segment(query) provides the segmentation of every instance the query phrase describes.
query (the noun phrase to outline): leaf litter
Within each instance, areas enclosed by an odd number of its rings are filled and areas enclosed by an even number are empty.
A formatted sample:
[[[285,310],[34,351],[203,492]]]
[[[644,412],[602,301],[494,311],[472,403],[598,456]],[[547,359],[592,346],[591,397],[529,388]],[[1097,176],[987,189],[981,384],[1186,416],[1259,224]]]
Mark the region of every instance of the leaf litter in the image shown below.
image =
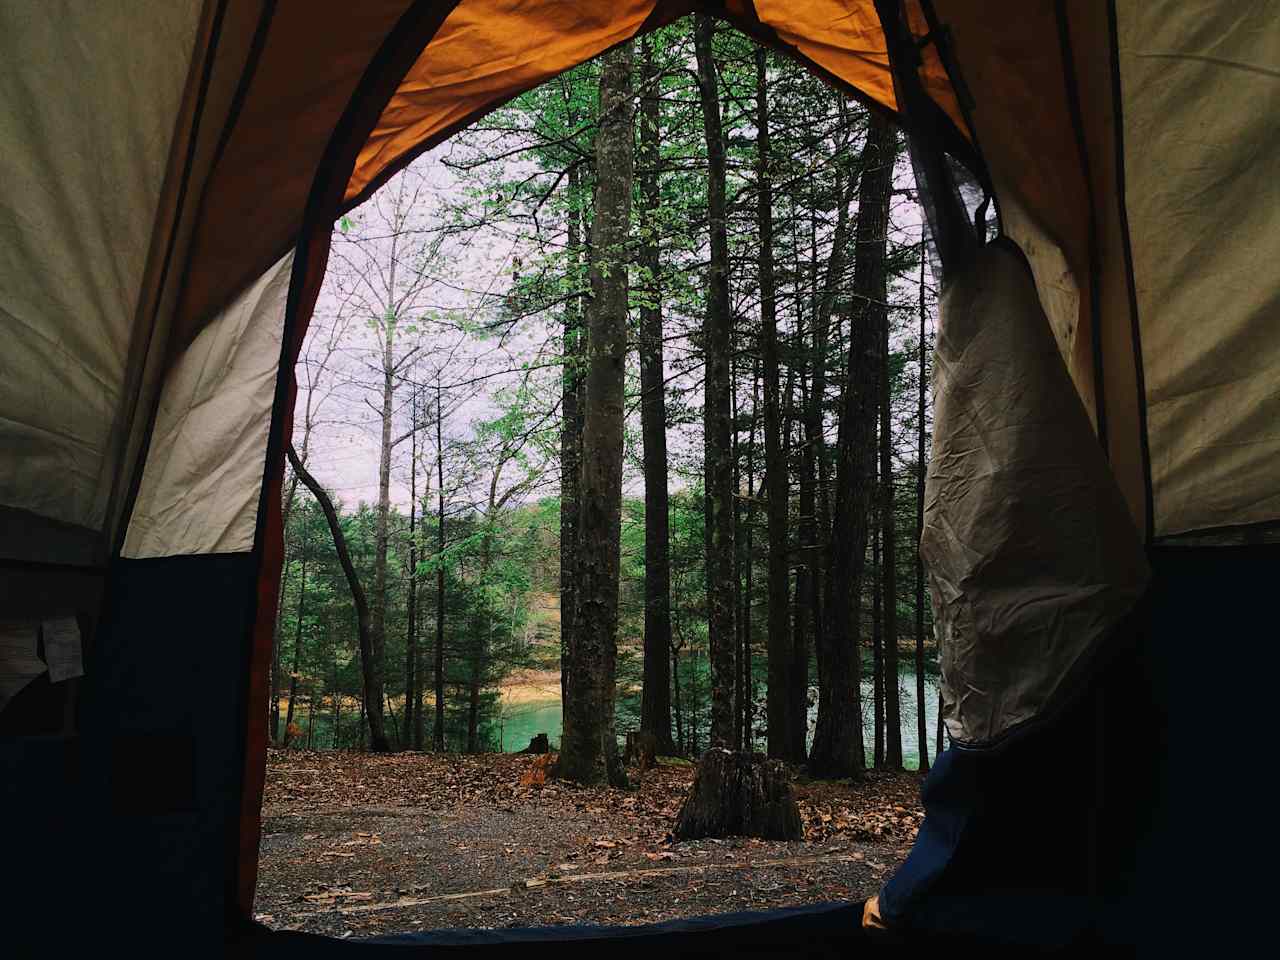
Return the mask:
[[[515,754],[449,755],[409,752],[389,755],[271,750],[268,759],[257,905],[258,919],[275,926],[349,937],[448,927],[486,928],[572,924],[638,924],[699,915],[862,898],[873,893],[905,855],[922,819],[919,774],[870,772],[861,784],[797,780],[794,785],[805,828],[804,842],[778,842],[741,838],[674,843],[669,833],[693,778],[693,766],[668,762],[632,776],[633,789],[585,788],[551,779],[546,759]]]

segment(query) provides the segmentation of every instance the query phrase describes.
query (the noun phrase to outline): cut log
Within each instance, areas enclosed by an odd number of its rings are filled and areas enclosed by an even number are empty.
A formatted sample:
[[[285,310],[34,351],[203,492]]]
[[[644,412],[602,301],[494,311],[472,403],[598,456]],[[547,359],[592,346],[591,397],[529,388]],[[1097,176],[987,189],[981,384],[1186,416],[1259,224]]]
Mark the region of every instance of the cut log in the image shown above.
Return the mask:
[[[522,754],[547,754],[549,751],[549,738],[547,733],[540,733],[531,738],[529,746],[521,751]]]
[[[803,825],[791,785],[789,772],[783,764],[759,754],[736,753],[722,748],[712,748],[700,758],[691,790],[679,813],[673,833],[675,840],[745,836],[774,840],[803,840]]]

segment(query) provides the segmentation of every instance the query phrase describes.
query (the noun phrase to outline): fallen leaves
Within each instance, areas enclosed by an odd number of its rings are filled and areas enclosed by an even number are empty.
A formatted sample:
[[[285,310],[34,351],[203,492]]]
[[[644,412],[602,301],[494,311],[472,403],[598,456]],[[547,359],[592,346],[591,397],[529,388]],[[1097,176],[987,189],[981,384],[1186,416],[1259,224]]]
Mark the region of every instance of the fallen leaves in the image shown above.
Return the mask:
[[[853,785],[846,782],[802,782],[795,785],[797,799],[805,826],[805,840],[812,842],[837,838],[864,841],[909,841],[915,837],[924,814],[919,804],[919,777],[913,774],[893,774],[868,770],[863,783]]]
[[[544,785],[547,781],[555,761],[555,754],[545,754],[537,757],[520,778],[519,785],[524,788]]]
[[[270,770],[264,801],[266,806],[347,807],[370,802],[387,807],[442,809],[488,804],[508,812],[554,809],[572,810],[607,824],[613,831],[584,841],[583,856],[596,858],[607,852],[630,846],[660,847],[669,843],[668,834],[691,783],[693,766],[663,762],[648,771],[637,790],[624,791],[606,787],[582,788],[550,778],[556,755],[495,754],[467,756],[409,752],[383,755],[271,749],[269,759]],[[919,804],[919,776],[913,773],[893,774],[869,770],[861,783],[797,780],[795,788],[808,842],[832,840],[911,842],[924,815]],[[381,842],[375,835],[358,834],[342,846],[373,845]]]
[[[263,914],[285,924],[337,933],[354,929],[360,934],[421,924],[445,927],[577,922],[630,923],[724,911],[836,900],[873,892],[905,852],[921,821],[918,775],[871,773],[860,783],[796,780],[795,789],[805,828],[804,842],[768,842],[745,838],[674,843],[669,833],[693,779],[693,766],[659,762],[633,790],[579,786],[539,776],[549,774],[553,756],[507,755],[368,754],[271,750],[263,811],[268,823],[259,896]]]

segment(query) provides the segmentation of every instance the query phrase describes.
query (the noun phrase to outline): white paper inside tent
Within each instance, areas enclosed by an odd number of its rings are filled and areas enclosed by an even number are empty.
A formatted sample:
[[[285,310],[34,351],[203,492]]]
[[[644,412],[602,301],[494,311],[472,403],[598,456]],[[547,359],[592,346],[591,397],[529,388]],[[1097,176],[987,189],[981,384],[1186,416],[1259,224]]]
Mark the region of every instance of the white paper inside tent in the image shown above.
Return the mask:
[[[139,490],[121,555],[130,558],[245,552],[252,548],[264,475],[266,449],[281,353],[285,308],[294,260],[291,251],[254,283],[198,335],[167,376]]]

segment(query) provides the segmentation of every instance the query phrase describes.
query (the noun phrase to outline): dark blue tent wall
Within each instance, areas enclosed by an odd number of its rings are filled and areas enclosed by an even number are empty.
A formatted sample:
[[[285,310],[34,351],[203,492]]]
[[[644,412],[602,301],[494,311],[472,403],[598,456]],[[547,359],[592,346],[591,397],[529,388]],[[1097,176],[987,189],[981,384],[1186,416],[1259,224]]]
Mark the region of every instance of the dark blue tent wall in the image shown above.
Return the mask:
[[[51,946],[126,934],[136,942],[221,943],[224,935],[244,930],[235,908],[248,649],[254,572],[247,556],[120,562],[84,689],[79,738],[5,738],[0,745],[0,788],[10,889],[5,902],[8,941]],[[1106,939],[1188,942],[1211,931],[1192,915],[1170,917],[1169,908],[1199,891],[1230,918],[1246,907],[1253,873],[1273,862],[1274,845],[1265,832],[1251,838],[1251,821],[1265,815],[1266,801],[1255,798],[1246,777],[1267,765],[1276,654],[1263,607],[1276,583],[1275,546],[1156,549],[1151,552],[1156,575],[1135,649],[1123,652],[1103,674],[1101,753],[1082,730],[1079,742],[1089,747],[1063,769],[1087,794],[1095,789],[1101,801],[1097,852],[1099,892],[1104,895]],[[1053,841],[1078,829],[1091,812],[1079,809],[1073,825],[1032,812],[1008,824],[1011,845],[1044,850],[1049,873],[1057,860]],[[982,846],[965,852],[976,895],[999,894],[999,865]],[[830,943],[832,917],[854,921],[853,911],[814,919],[813,938]],[[1000,938],[1001,913],[987,915],[988,935]],[[1000,776],[1007,785],[1024,773],[1015,766]]]
[[[0,740],[0,788],[10,889],[5,905],[7,940],[47,947],[126,931],[144,941],[182,935],[217,944],[235,911],[235,887],[245,749],[246,662],[254,612],[251,596],[256,577],[251,554],[117,561],[110,577],[107,604],[82,685],[77,738],[48,735]]]

